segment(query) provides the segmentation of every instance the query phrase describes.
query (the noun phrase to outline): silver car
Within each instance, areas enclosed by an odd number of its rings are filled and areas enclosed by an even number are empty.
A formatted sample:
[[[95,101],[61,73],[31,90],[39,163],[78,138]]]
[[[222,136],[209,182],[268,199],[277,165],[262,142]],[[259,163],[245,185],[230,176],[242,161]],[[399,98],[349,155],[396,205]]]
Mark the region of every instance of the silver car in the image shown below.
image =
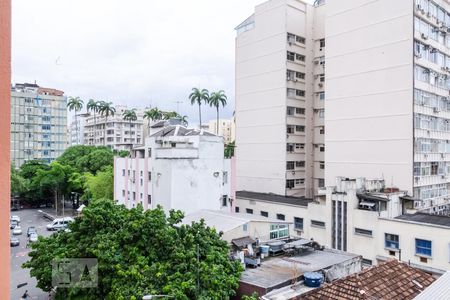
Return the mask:
[[[11,236],[10,239],[10,246],[12,247],[21,245],[20,244],[20,240],[15,236]]]
[[[21,235],[22,233],[21,227],[18,225],[13,229],[13,235]]]
[[[29,236],[28,242],[30,243],[37,242],[38,240],[38,234],[36,233],[31,233]]]

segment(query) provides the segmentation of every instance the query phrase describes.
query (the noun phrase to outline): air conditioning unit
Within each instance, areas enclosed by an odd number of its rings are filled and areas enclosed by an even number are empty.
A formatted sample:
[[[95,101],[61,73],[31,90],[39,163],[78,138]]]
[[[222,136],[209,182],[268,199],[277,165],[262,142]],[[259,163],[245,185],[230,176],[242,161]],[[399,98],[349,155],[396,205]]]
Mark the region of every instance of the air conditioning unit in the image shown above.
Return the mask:
[[[422,39],[427,40],[428,38],[428,36],[426,34],[422,33],[421,35]]]
[[[298,79],[293,79],[294,82],[298,82]]]
[[[320,63],[318,62],[320,61],[316,60],[314,62],[316,65]]]
[[[445,154],[443,153],[441,153],[441,158],[445,158]]]
[[[433,109],[434,114],[435,113],[439,113],[440,112],[439,108],[435,107]]]
[[[292,41],[288,41],[289,46],[292,46],[293,42]]]
[[[420,177],[419,176],[415,176],[414,179],[417,183],[420,179]]]
[[[426,12],[428,13],[426,14],[429,19],[431,17],[431,13],[430,12]]]
[[[323,87],[323,83],[319,83],[318,85],[319,87]]]
[[[292,171],[291,174],[294,175],[295,175],[295,171]]]

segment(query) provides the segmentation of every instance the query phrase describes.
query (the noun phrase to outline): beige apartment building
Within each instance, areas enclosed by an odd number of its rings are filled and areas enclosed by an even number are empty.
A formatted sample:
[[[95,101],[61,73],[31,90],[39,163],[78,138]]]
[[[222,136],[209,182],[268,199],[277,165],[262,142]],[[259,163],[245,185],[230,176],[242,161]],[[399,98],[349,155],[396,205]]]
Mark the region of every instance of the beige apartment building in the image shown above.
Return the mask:
[[[243,190],[299,197],[312,197],[318,195],[318,189],[324,186],[324,139],[325,57],[324,7],[322,1],[313,6],[297,0],[271,0],[256,6],[254,13],[236,28],[236,145],[238,190]]]
[[[66,148],[67,136],[67,100],[63,91],[49,88],[44,88],[34,83],[25,83],[21,84],[15,84],[11,89],[11,162],[17,169],[26,161],[37,159],[50,163],[63,153]]]
[[[234,118],[230,119],[222,119],[216,120],[216,119],[208,121],[208,131],[216,135],[221,136],[224,138],[224,143],[227,144],[232,142],[235,141],[235,122]],[[219,124],[218,128],[217,124]]]
[[[144,109],[140,109],[136,110],[137,120],[131,122],[123,119],[123,114],[127,107],[122,105],[115,106],[116,111],[114,115],[107,118],[102,116],[98,113],[94,115],[92,112],[84,114],[80,114],[77,118],[78,126],[78,135],[76,131],[75,119],[72,120],[71,127],[71,141],[72,145],[81,144],[99,146],[106,146],[114,150],[131,150],[132,147],[144,144],[144,139],[148,132],[148,120],[143,118],[144,113]]]

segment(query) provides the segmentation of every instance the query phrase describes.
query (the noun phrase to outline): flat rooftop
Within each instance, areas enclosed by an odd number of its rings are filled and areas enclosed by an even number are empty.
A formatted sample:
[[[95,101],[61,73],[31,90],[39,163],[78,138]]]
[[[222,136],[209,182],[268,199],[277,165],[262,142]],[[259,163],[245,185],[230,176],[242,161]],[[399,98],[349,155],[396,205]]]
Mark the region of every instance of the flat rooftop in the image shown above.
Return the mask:
[[[267,289],[271,289],[281,287],[287,282],[291,282],[294,277],[298,277],[307,272],[319,271],[324,269],[328,269],[334,265],[359,258],[360,256],[358,255],[336,250],[326,249],[322,251],[318,250],[309,252],[298,256],[288,257],[270,257],[261,261],[261,266],[253,269],[248,267],[241,275],[240,281],[252,285]]]
[[[267,193],[262,193],[246,191],[237,191],[236,193],[237,197],[242,198],[258,201],[273,202],[273,203],[286,204],[300,206],[304,206],[305,208],[308,204],[314,200],[303,197],[295,197],[279,195]]]
[[[450,216],[436,215],[421,213],[417,213],[413,214],[406,214],[396,217],[395,219],[413,222],[428,224],[437,225],[448,227],[450,227]]]

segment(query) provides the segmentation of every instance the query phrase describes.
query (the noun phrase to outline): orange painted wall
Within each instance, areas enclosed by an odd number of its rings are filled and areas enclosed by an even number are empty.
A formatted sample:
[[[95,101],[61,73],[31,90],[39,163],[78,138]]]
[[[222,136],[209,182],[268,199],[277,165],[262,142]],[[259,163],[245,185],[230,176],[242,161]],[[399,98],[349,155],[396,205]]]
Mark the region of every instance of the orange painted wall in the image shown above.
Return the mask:
[[[10,256],[9,233],[10,195],[10,94],[11,72],[11,0],[0,0],[0,267],[0,299],[10,299]]]

